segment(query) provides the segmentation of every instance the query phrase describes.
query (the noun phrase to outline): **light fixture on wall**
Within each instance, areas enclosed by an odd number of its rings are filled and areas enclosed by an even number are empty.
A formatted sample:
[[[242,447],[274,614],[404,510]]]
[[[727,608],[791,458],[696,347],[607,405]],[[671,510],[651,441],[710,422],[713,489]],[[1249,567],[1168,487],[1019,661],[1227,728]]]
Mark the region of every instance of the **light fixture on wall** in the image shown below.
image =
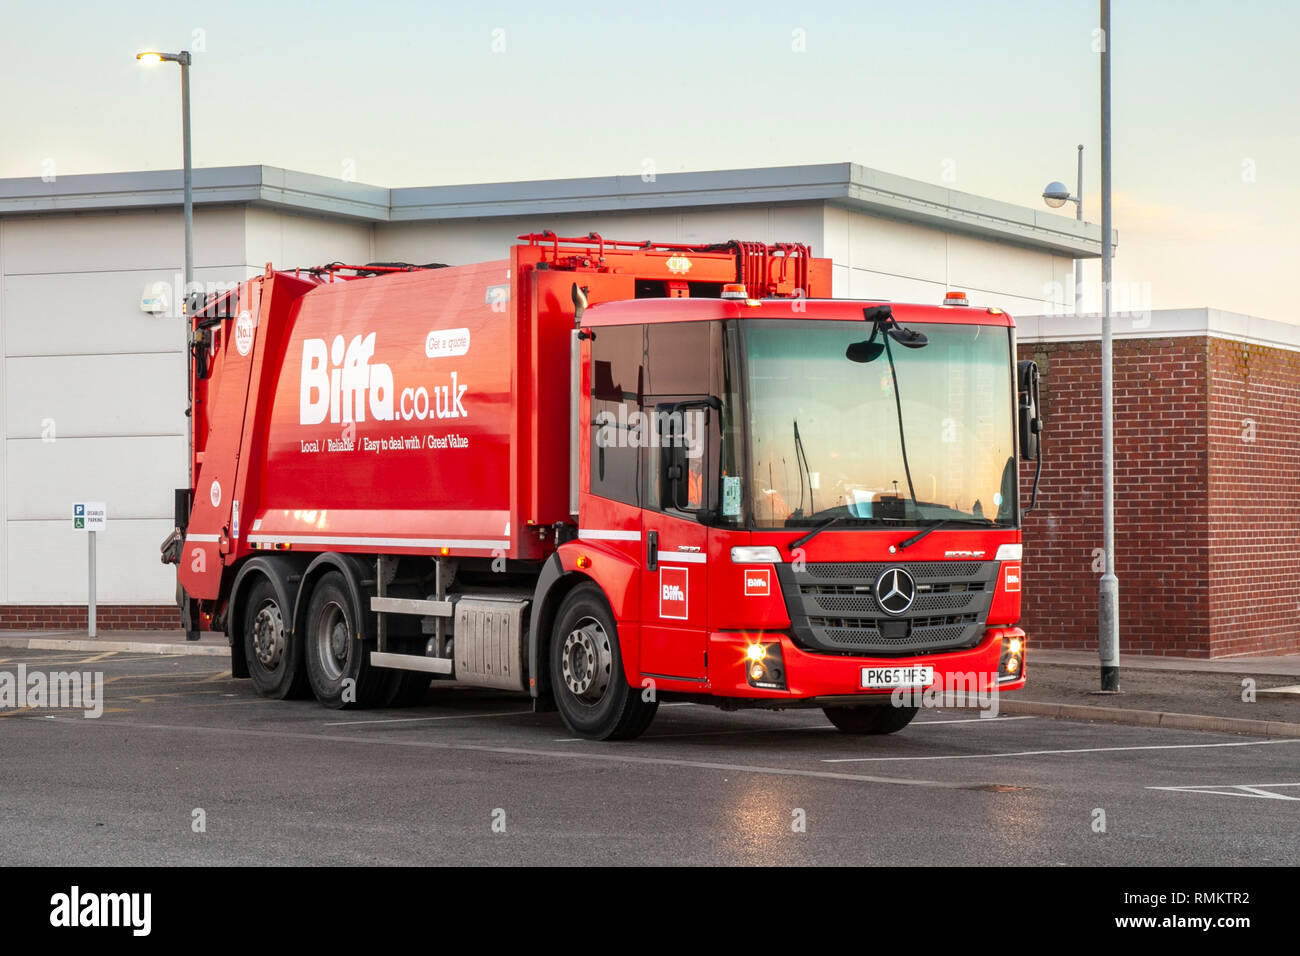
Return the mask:
[[[1076,221],[1083,221],[1082,205],[1083,172],[1082,157],[1084,147],[1081,143],[1077,148],[1078,161],[1077,184],[1076,194],[1072,195],[1064,183],[1057,181],[1049,183],[1041,194],[1046,205],[1051,208],[1060,208],[1068,202],[1074,202],[1076,206]],[[1081,313],[1082,299],[1082,260],[1076,258],[1074,264],[1075,305],[1074,312],[1076,316]]]

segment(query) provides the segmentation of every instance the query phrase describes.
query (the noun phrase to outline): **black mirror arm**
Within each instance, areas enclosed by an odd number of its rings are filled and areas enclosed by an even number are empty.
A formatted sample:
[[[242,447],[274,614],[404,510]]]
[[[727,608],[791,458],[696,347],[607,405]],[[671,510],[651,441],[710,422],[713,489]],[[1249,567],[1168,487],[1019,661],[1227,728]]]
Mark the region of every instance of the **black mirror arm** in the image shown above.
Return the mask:
[[[1037,497],[1043,457],[1043,439],[1039,437],[1036,452],[1036,462],[1030,503],[1023,513],[1027,515],[1035,510],[1037,502]],[[1034,430],[1036,434],[1041,434],[1041,421],[1035,417],[1034,422]]]

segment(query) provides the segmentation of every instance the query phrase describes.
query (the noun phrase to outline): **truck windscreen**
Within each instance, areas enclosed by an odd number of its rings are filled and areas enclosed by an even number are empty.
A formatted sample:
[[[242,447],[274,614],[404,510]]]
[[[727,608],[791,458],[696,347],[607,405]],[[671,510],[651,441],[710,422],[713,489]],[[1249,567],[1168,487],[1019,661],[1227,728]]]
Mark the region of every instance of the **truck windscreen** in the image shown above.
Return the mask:
[[[882,349],[856,350],[852,361],[845,352],[871,335],[869,323],[806,320],[742,322],[747,377],[750,475],[729,479],[745,494],[756,529],[813,527],[835,517],[837,526],[892,525],[924,527],[936,523],[1014,526],[1017,520],[1017,500],[1011,343],[1010,329],[978,325],[926,324],[916,326],[929,340],[923,347]]]

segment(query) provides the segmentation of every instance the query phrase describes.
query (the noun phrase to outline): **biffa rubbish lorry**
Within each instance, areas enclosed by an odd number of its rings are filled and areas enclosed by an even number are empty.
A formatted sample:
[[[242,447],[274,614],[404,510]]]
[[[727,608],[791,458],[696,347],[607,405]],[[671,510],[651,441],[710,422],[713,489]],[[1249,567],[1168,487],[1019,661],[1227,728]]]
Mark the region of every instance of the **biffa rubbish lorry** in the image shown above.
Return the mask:
[[[229,635],[233,673],[270,698],[312,694],[327,707],[393,706],[420,700],[438,680],[521,692],[587,739],[632,738],[644,731],[666,698],[760,708],[818,707],[845,733],[878,734],[900,731],[916,713],[917,690],[1023,687],[1026,635],[1018,625],[1021,603],[1020,461],[1040,459],[1036,367],[1016,360],[1014,321],[998,308],[971,308],[959,293],[935,304],[830,299],[831,263],[798,244],[683,244],[558,237],[550,233],[523,235],[504,260],[457,266],[378,264],[266,272],[225,293],[191,301],[192,487],[177,491],[176,528],[163,547],[163,560],[178,564],[178,596],[189,637],[208,627]]]

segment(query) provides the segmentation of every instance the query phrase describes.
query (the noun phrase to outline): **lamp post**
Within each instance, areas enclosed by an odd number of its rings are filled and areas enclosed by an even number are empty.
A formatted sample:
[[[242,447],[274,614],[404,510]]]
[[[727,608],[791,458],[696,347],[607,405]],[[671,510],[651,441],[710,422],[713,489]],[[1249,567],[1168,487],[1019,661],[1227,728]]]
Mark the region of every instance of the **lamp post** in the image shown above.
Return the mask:
[[[191,131],[189,94],[189,68],[191,64],[191,54],[187,51],[171,54],[145,50],[135,56],[141,64],[152,65],[166,61],[179,64],[181,72],[183,159],[184,258],[184,284],[182,292],[182,316],[187,313],[186,305],[193,280],[193,223],[192,188]],[[193,382],[190,368],[191,356],[191,345],[187,327],[186,340],[187,419],[187,450],[192,448],[192,424]],[[193,486],[193,456],[187,451],[188,470],[191,489]]]
[[[1046,205],[1052,208],[1059,208],[1067,202],[1074,202],[1076,206],[1076,220],[1081,222],[1083,218],[1082,203],[1083,179],[1083,144],[1078,144],[1077,149],[1077,187],[1075,195],[1071,196],[1064,184],[1058,181],[1050,183],[1045,187],[1042,196]],[[1074,290],[1075,296],[1074,315],[1079,315],[1082,311],[1082,260],[1077,258],[1074,262]]]
[[[1102,693],[1118,693],[1120,689],[1118,598],[1118,580],[1116,572],[1114,522],[1113,371],[1111,295],[1112,274],[1111,115],[1111,55],[1112,41],[1109,0],[1100,0],[1100,24],[1102,43],[1100,73],[1101,158],[1102,298],[1102,422],[1104,571],[1099,588],[1099,651]]]

